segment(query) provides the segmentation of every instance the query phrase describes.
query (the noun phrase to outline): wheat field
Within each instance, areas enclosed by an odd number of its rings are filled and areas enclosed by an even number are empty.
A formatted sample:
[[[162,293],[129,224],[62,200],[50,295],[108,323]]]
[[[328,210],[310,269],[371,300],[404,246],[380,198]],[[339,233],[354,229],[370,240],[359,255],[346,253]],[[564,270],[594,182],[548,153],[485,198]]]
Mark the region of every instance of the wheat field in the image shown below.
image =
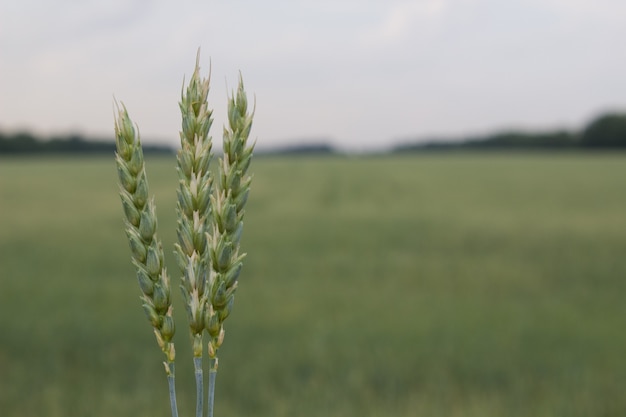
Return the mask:
[[[216,417],[253,416],[448,416],[458,417],[626,416],[626,154],[453,154],[411,156],[256,158],[251,167],[254,179],[246,210],[242,249],[247,255],[223,347],[216,390]],[[0,414],[5,417],[168,416],[169,408],[161,354],[143,312],[122,219],[113,155],[109,158],[0,158]],[[175,158],[146,157],[150,191],[155,194],[159,229],[173,286],[174,315],[179,329],[186,329],[186,317],[178,286],[181,280],[174,261],[176,185]],[[180,415],[192,415],[194,403],[193,365],[188,334],[182,330],[176,334],[176,365]]]

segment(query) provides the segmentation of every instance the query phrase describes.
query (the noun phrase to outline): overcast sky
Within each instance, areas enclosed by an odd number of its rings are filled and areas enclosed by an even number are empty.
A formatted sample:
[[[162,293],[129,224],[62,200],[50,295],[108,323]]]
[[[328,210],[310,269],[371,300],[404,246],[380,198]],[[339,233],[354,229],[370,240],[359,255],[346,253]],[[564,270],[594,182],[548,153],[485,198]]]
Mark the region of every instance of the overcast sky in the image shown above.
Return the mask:
[[[241,69],[248,93],[256,96],[257,110],[252,134],[263,148],[328,137],[336,146],[358,150],[380,148],[409,139],[484,133],[506,128],[578,128],[603,110],[626,110],[626,0],[290,0],[188,0],[166,1],[128,0],[19,0],[0,3],[0,130],[28,129],[43,135],[75,133],[112,138],[114,97],[125,103],[145,140],[177,145],[180,118],[177,108],[184,76],[192,74],[197,48],[201,47],[201,65],[206,75],[212,63],[212,88],[209,98],[216,118],[212,132],[215,141],[220,142],[228,89],[234,88]]]

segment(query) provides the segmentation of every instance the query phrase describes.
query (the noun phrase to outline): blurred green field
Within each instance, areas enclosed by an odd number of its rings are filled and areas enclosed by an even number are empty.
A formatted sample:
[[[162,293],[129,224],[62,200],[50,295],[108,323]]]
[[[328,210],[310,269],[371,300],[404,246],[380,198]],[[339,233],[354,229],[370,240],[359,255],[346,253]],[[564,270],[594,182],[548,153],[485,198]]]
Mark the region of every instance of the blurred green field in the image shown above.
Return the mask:
[[[333,158],[294,158],[258,157],[253,164],[254,179],[242,244],[248,254],[232,316],[227,320],[216,390],[215,416],[320,416],[573,417],[626,416],[626,155],[533,154],[519,155],[444,154],[406,157]],[[0,413],[3,417],[168,416],[167,386],[160,353],[138,300],[139,292],[125,239],[113,157],[77,159],[61,158],[0,159]],[[156,197],[160,236],[164,242],[170,274],[177,285],[179,275],[171,256],[175,234],[175,161],[170,158],[147,158],[149,183]],[[177,317],[177,381],[181,416],[192,415],[194,386],[188,337],[179,290],[175,288],[174,306]]]

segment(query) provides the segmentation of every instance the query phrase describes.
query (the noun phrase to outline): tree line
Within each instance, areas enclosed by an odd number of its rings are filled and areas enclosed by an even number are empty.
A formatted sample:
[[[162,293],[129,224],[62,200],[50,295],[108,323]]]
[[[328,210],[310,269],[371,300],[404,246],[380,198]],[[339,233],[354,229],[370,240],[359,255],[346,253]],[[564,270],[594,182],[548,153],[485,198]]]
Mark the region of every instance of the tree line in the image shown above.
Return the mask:
[[[115,151],[115,144],[113,140],[95,140],[86,138],[80,135],[57,136],[47,139],[41,138],[29,132],[22,131],[10,134],[0,132],[0,154],[51,154],[55,153],[86,154],[108,153],[113,154]],[[144,146],[144,152],[149,153],[172,153],[173,149],[166,146],[149,144]]]
[[[480,137],[467,138],[462,140],[437,140],[406,143],[396,146],[392,151],[397,152],[432,150],[469,149],[506,149],[519,150],[542,149],[548,150],[569,149],[626,149],[626,114],[618,113],[606,113],[594,119],[580,131],[572,131],[562,130],[542,132],[506,131]]]
[[[395,153],[418,151],[467,149],[486,150],[534,150],[600,149],[626,149],[626,113],[607,113],[596,118],[579,131],[564,130],[541,132],[507,131],[479,137],[473,137],[457,140],[433,140],[408,142],[395,146],[391,151]],[[89,154],[94,153],[114,153],[115,145],[114,140],[93,140],[77,135],[61,136],[45,139],[39,138],[28,132],[20,132],[9,134],[0,132],[0,154],[61,153]],[[262,153],[291,155],[330,154],[339,153],[330,145],[324,142],[319,144],[311,143],[272,150],[260,151]],[[173,153],[174,149],[164,145],[145,144],[143,149],[147,153]]]

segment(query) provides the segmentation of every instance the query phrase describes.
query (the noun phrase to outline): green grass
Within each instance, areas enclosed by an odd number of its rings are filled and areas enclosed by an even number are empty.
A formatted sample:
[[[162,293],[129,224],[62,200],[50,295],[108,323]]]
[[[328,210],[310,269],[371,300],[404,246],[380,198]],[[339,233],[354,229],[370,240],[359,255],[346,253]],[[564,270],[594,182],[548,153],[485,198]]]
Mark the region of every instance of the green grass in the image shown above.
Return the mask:
[[[504,155],[450,154],[413,157],[256,159],[242,246],[248,252],[232,316],[228,319],[216,390],[216,416],[360,416],[529,416],[626,416],[626,155]],[[123,228],[113,157],[105,159],[0,159],[0,409],[5,417],[132,416],[168,416],[167,386],[160,353],[138,300],[139,293]],[[156,195],[159,230],[174,283],[179,279],[171,254],[175,237],[175,159],[146,159],[151,192]],[[191,357],[181,297],[176,287],[174,304],[177,321],[177,380],[181,415],[192,415],[195,397]]]

